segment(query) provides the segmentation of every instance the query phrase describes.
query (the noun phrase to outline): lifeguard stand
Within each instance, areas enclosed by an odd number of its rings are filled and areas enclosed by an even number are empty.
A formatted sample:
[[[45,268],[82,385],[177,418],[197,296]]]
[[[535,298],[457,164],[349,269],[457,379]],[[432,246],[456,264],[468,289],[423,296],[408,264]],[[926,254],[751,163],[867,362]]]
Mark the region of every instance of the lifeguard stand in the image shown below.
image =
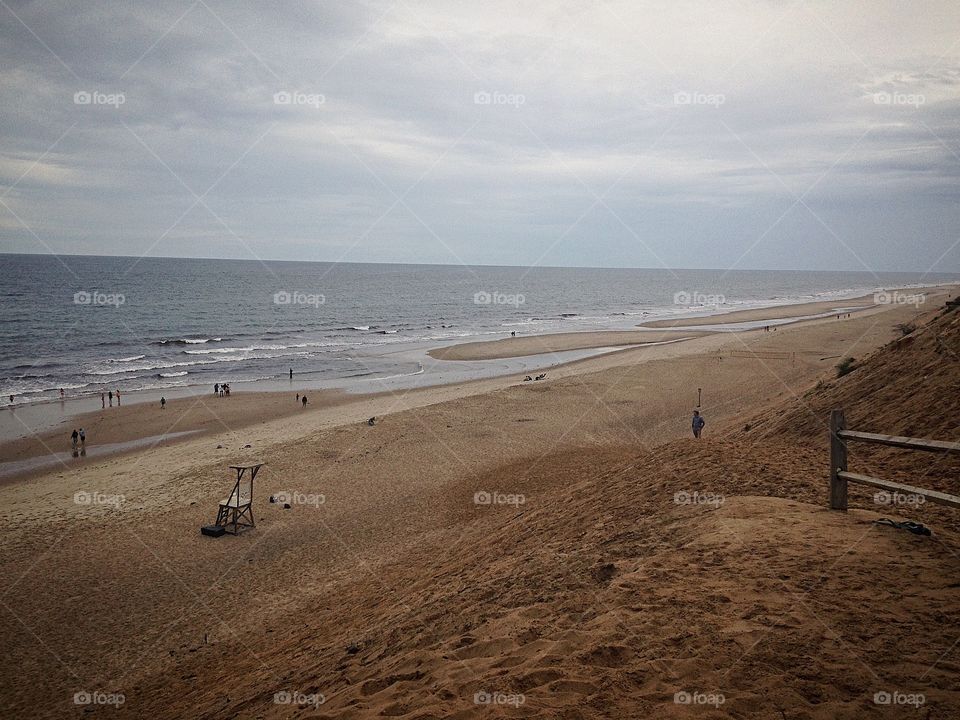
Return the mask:
[[[215,525],[221,527],[226,531],[236,535],[244,530],[255,526],[254,515],[252,509],[254,480],[263,463],[244,466],[230,466],[237,474],[236,482],[230,495],[226,498],[220,501],[217,519]]]

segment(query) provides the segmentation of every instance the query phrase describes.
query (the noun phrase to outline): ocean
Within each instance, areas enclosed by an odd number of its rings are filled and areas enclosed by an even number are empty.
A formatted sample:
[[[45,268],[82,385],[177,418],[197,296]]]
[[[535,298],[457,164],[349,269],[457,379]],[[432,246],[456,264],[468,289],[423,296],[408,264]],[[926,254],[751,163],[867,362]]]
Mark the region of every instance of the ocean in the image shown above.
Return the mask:
[[[851,297],[879,289],[956,281],[957,275],[899,273],[543,268],[328,263],[0,254],[0,396],[21,404],[58,399],[61,387],[70,398],[114,390],[133,392],[229,382],[234,390],[294,376],[317,387],[333,379],[389,377],[423,371],[410,356],[391,352],[392,347],[431,347],[456,342],[536,333],[631,328],[643,320],[703,312]]]

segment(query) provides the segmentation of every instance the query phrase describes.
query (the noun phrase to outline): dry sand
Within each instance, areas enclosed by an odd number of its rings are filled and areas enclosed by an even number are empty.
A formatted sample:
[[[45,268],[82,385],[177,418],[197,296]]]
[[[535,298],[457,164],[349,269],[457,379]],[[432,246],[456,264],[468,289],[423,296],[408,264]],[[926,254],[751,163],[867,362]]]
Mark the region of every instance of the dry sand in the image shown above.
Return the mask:
[[[0,681],[0,706],[8,717],[79,717],[92,707],[73,704],[76,692],[123,693],[122,717],[648,717],[881,717],[874,692],[923,692],[935,718],[960,713],[951,623],[960,605],[952,579],[960,570],[960,529],[954,513],[923,507],[936,541],[872,526],[876,511],[826,512],[823,432],[759,436],[756,427],[798,410],[818,380],[839,389],[859,372],[835,382],[836,356],[863,357],[898,336],[894,326],[922,315],[913,307],[888,305],[841,320],[812,320],[769,332],[701,336],[685,342],[623,351],[563,366],[539,384],[513,378],[359,398],[96,463],[78,465],[0,487],[3,588],[0,623],[7,644]],[[240,537],[202,538],[198,526],[211,522],[229,483],[226,465],[246,458],[266,460],[255,502],[258,528]],[[707,429],[701,444],[686,438],[697,387],[703,387]],[[674,704],[678,691],[725,697],[719,708]],[[698,492],[725,497],[721,506],[674,504],[674,494]],[[298,498],[289,511],[265,500],[279,490]],[[319,704],[300,708],[274,702],[277,692]],[[76,492],[95,493],[114,504],[76,504]],[[882,461],[890,473],[910,473],[913,467],[893,458]],[[474,702],[481,691],[519,706]],[[476,493],[489,493],[504,503],[475,504]]]

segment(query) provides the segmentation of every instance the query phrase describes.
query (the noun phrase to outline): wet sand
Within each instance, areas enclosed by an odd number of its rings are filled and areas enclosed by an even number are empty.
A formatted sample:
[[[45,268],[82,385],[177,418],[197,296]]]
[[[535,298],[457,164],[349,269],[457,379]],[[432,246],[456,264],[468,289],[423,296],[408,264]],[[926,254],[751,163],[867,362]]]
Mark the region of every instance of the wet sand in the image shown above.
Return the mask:
[[[230,445],[240,441],[227,439],[249,427],[306,412],[296,401],[296,393],[278,393],[235,392],[222,398],[209,393],[169,399],[163,410],[157,402],[129,402],[134,394],[125,397],[126,404],[79,414],[58,421],[55,428],[28,433],[23,437],[0,444],[0,483],[9,481],[11,477],[39,474],[44,470],[26,461],[31,458],[56,457],[59,470],[70,470],[101,457],[105,446],[110,446],[110,454],[126,453],[144,449],[137,442],[146,438],[156,438],[156,442],[171,442],[195,435],[221,434]],[[348,400],[349,396],[337,391],[309,392],[307,408],[333,407]],[[72,458],[70,433],[75,429],[83,428],[86,435],[88,457]],[[22,413],[23,409],[9,410],[5,413]]]
[[[651,345],[688,339],[700,336],[706,333],[693,331],[680,337],[675,333],[659,333],[639,331],[590,331],[511,337],[497,340],[470,342],[430,350],[428,354],[435,359],[464,361],[497,359],[530,356],[545,353],[553,353],[590,348]]]
[[[638,327],[651,328],[685,328],[711,325],[760,322],[767,320],[772,321],[781,319],[800,318],[831,313],[842,314],[858,312],[872,308],[877,304],[877,294],[873,293],[855,298],[775,306],[763,308],[748,309],[716,314],[681,318],[656,320],[643,323]],[[915,307],[920,310],[928,309],[936,302],[935,298],[953,291],[952,287],[942,286],[889,291],[888,296],[898,292],[902,296],[924,295],[929,298]],[[883,293],[879,299],[884,299]]]

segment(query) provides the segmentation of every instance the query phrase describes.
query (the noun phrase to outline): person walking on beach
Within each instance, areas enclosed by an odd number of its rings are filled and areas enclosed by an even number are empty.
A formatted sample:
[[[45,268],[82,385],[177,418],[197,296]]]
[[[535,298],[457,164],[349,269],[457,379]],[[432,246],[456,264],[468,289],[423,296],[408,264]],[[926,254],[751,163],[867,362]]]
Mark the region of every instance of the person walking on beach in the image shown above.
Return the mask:
[[[120,407],[121,403],[121,394],[119,389],[117,389],[116,394],[117,402],[117,406]]]
[[[111,408],[112,406],[113,408],[113,391],[108,391],[109,404]]]
[[[65,393],[63,388],[60,388],[59,390],[59,394],[61,401],[63,401],[65,397]]]
[[[106,404],[106,398],[105,393],[101,393],[101,398],[102,406],[105,410]]]
[[[219,383],[215,383],[214,388],[214,392],[215,396],[219,394]]]
[[[293,379],[293,375],[292,366],[289,370],[289,377],[291,381]]]
[[[81,426],[78,433],[80,445],[82,449],[85,449],[85,431]]]
[[[700,414],[699,410],[693,410],[692,427],[693,434],[696,439],[700,439],[703,427],[705,426],[705,420]]]
[[[305,408],[307,404],[307,396],[305,395],[303,395],[301,399],[302,407]]]
[[[165,409],[166,402],[165,397],[162,396],[160,400],[161,409]]]
[[[73,429],[71,436],[72,444],[72,448],[75,453],[77,449],[79,435],[77,430]]]

